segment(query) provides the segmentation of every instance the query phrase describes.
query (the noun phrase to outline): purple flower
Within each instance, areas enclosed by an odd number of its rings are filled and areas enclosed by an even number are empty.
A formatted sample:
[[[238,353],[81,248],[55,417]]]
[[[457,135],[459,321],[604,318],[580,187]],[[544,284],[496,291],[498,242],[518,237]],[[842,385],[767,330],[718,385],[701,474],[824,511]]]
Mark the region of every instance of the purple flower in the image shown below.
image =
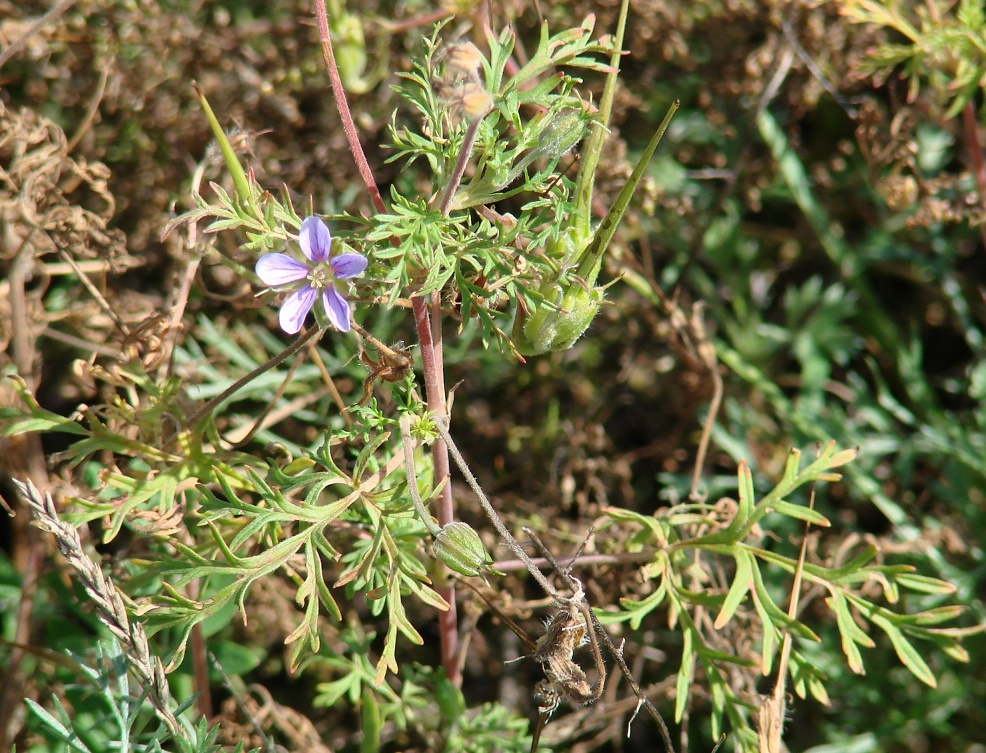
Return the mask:
[[[336,287],[336,281],[357,277],[366,269],[367,259],[359,253],[344,253],[330,258],[332,239],[329,229],[319,217],[311,216],[303,221],[299,235],[299,245],[309,263],[304,263],[286,254],[280,253],[265,254],[258,260],[255,270],[262,281],[270,287],[298,286],[284,302],[279,313],[279,325],[287,334],[297,334],[321,291],[325,311],[331,324],[339,331],[345,332],[350,330],[350,309],[348,303]]]

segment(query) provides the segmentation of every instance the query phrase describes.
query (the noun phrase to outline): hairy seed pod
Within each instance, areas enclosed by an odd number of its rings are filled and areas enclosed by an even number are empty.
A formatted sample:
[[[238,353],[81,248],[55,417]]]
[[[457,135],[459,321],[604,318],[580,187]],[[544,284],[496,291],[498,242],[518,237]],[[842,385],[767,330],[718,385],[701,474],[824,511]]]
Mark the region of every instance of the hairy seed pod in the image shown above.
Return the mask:
[[[550,159],[557,159],[575,148],[585,135],[587,128],[587,122],[584,115],[580,111],[573,109],[559,110],[550,115],[542,130],[539,144],[534,151],[537,157],[544,157]]]
[[[444,525],[435,538],[433,545],[435,556],[453,571],[463,575],[475,576],[485,572],[498,572],[492,566],[493,561],[484,546],[478,534],[466,523],[457,521]]]
[[[518,314],[513,333],[514,343],[523,355],[535,355],[570,349],[588,328],[598,312],[603,300],[603,288],[590,288],[580,281],[575,280],[557,288],[547,299],[552,305],[544,303],[533,311]]]

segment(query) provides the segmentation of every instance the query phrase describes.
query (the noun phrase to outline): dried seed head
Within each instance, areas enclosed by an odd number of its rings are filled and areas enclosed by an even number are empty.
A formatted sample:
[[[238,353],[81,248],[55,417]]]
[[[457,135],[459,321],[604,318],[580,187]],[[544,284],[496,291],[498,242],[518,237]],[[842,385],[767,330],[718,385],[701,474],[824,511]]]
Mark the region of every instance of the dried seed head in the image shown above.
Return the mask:
[[[451,81],[465,80],[480,82],[480,72],[485,59],[482,53],[474,44],[467,42],[452,45],[447,48],[444,56],[446,77]]]
[[[764,695],[758,715],[758,734],[760,741],[760,750],[766,753],[779,753],[783,749],[781,739],[783,730],[785,710],[783,703],[779,704],[775,698]]]
[[[589,682],[585,673],[579,665],[570,660],[555,659],[544,665],[545,676],[548,682],[556,688],[559,694],[574,705],[586,705],[598,699],[599,695]]]
[[[583,616],[573,602],[559,608],[553,613],[546,624],[546,632],[537,641],[534,657],[543,663],[559,658],[571,661],[575,649],[587,642],[586,628]]]

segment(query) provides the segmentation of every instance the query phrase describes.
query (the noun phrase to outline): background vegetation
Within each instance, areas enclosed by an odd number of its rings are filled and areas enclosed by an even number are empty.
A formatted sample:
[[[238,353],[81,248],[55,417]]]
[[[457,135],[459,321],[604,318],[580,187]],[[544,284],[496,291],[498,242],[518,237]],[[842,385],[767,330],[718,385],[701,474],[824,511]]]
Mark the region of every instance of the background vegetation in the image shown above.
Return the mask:
[[[558,557],[572,554],[595,526],[576,574],[647,695],[667,720],[677,750],[711,750],[721,728],[727,749],[757,750],[760,696],[773,692],[776,666],[760,672],[767,634],[796,635],[789,706],[783,741],[793,751],[983,751],[985,679],[983,643],[986,519],[986,247],[983,152],[986,27],[978,2],[640,2],[633,2],[609,135],[596,175],[595,219],[605,215],[673,99],[682,102],[603,262],[606,303],[573,349],[519,359],[464,307],[479,277],[446,282],[445,381],[454,391],[452,433],[509,530],[531,526]],[[66,527],[34,528],[26,499],[5,482],[0,554],[0,751],[284,746],[288,750],[529,750],[537,662],[504,663],[529,651],[473,590],[458,588],[458,635],[465,649],[461,690],[443,674],[435,606],[444,581],[421,520],[403,512],[408,480],[383,484],[337,521],[327,546],[280,550],[331,482],[355,487],[397,457],[396,413],[415,409],[406,382],[378,383],[369,407],[358,408],[368,371],[354,336],[329,331],[305,360],[283,364],[227,399],[174,465],[168,443],[210,399],[290,344],[251,273],[262,243],[242,229],[205,234],[206,223],[163,232],[201,194],[211,205],[234,186],[191,82],[197,82],[258,184],[280,198],[282,184],[298,213],[374,218],[331,227],[376,260],[367,276],[387,277],[381,250],[397,225],[374,210],[340,127],[309,2],[77,1],[42,7],[0,0],[0,185],[4,475],[51,491]],[[373,174],[385,199],[434,189],[425,161],[397,161],[390,126],[418,128],[424,116],[395,91],[422,60],[438,19],[489,53],[483,26],[517,31],[519,61],[537,49],[541,13],[552,33],[579,27],[595,13],[594,38],[615,29],[619,3],[423,3],[359,2],[328,9],[339,70]],[[636,700],[609,660],[610,683],[595,705],[556,710],[540,741],[552,750],[659,750],[657,726],[642,716],[625,738]],[[477,529],[504,575],[473,583],[536,638],[551,603],[499,540],[472,493],[456,476],[456,515]],[[356,321],[382,343],[416,340],[409,312],[356,302]],[[696,499],[691,479],[705,419],[720,379],[724,391]],[[790,566],[804,538],[809,569],[795,621],[784,619],[793,585]],[[859,453],[825,465],[792,477],[791,449],[800,449],[802,472],[830,441]],[[569,69],[584,100],[601,101],[605,70]],[[574,179],[579,163],[572,152],[545,167]],[[348,422],[319,370],[324,368],[352,418]],[[421,484],[430,492],[431,469],[421,456]],[[495,208],[523,216],[507,196]]]

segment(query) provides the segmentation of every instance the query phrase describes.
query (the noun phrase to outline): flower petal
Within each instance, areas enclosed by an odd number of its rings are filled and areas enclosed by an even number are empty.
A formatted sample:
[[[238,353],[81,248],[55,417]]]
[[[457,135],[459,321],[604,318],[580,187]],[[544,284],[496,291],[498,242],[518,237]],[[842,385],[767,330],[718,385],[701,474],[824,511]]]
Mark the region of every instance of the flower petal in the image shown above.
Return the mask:
[[[310,272],[309,267],[301,262],[285,254],[279,253],[267,253],[258,260],[255,269],[256,273],[265,284],[272,287],[296,282],[305,278]]]
[[[344,253],[332,258],[330,264],[334,274],[337,279],[347,279],[358,276],[366,269],[368,263],[366,257],[357,253]]]
[[[332,238],[330,231],[326,224],[318,216],[306,217],[302,224],[299,235],[299,244],[306,257],[315,263],[328,261]]]
[[[310,285],[306,285],[293,293],[287,298],[281,308],[279,315],[279,322],[283,331],[292,335],[297,333],[301,328],[317,297],[317,290]]]
[[[335,328],[341,332],[348,332],[350,329],[350,311],[348,303],[334,287],[330,286],[323,291],[323,303],[330,322]]]

